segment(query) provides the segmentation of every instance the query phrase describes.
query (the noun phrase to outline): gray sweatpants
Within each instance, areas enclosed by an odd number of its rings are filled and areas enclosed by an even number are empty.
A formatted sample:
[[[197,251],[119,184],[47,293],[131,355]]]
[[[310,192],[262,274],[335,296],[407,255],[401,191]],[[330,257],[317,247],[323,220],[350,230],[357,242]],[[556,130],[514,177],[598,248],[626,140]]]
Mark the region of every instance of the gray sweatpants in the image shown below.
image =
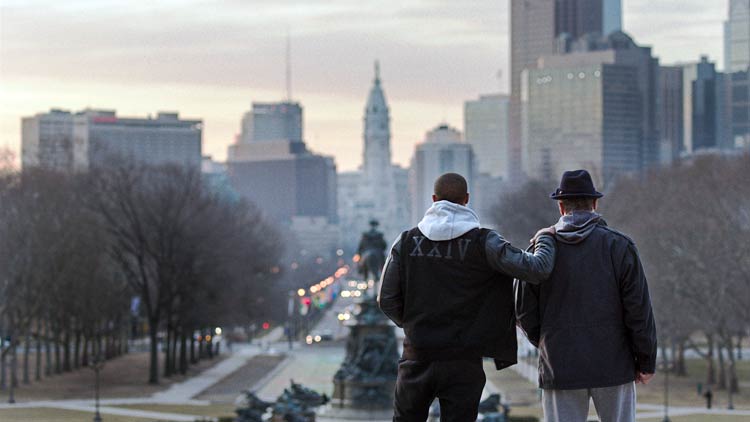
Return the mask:
[[[590,399],[593,399],[595,408],[601,422],[634,422],[636,400],[635,383],[633,382],[618,386],[601,388],[570,390],[561,390],[547,389],[543,390],[544,422],[586,422],[588,416]]]

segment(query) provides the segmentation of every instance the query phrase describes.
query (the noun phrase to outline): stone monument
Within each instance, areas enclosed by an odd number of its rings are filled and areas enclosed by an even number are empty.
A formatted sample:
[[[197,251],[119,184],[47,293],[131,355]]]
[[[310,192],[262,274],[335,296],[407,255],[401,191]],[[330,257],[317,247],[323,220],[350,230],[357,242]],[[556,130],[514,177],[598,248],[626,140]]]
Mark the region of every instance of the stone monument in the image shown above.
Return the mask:
[[[353,323],[349,324],[350,330],[344,362],[333,378],[334,390],[330,404],[318,411],[318,420],[366,420],[371,421],[392,419],[394,390],[398,367],[398,347],[393,324],[383,315],[376,302],[375,286],[364,297],[360,302]],[[360,261],[360,272],[365,280],[379,280],[385,258],[384,254],[386,246],[383,236],[377,229],[378,221],[371,221],[371,230],[363,234],[359,249]]]

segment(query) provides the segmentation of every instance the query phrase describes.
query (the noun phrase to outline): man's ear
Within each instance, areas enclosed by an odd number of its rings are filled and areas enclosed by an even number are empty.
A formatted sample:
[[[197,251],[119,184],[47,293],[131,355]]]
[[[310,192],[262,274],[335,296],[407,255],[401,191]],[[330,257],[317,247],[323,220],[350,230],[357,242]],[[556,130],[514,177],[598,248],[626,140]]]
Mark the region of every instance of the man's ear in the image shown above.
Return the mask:
[[[468,193],[467,192],[464,203],[463,205],[467,205],[469,202],[470,198],[470,194]]]
[[[438,200],[437,196],[433,194],[432,197],[432,201],[434,202],[438,202]]]
[[[593,202],[593,210],[596,211],[597,211],[598,207],[598,198],[595,198]]]

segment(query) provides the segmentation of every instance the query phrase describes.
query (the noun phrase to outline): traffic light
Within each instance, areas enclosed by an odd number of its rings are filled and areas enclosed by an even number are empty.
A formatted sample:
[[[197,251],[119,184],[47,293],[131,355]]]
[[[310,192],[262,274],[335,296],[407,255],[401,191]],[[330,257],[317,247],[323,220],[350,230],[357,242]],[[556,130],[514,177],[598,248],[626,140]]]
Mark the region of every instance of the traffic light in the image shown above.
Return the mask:
[[[262,329],[264,330],[268,330],[270,327],[270,323],[268,322],[264,322],[262,325]]]

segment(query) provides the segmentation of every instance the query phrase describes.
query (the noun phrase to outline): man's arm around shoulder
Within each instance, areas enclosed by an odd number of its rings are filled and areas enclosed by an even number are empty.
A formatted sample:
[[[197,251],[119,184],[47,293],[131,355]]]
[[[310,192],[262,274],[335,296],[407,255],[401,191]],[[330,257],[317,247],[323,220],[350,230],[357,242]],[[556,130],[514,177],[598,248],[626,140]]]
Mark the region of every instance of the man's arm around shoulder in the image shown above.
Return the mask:
[[[394,242],[387,259],[381,276],[380,289],[378,296],[378,304],[383,313],[394,322],[397,326],[401,327],[403,320],[403,308],[404,304],[402,288],[401,289],[400,251],[403,234]]]
[[[509,276],[534,284],[538,284],[549,278],[554,266],[556,250],[554,237],[548,234],[543,234],[537,237],[532,253],[524,251],[512,245],[495,231],[489,231],[485,245],[485,251],[488,262],[492,268]]]

